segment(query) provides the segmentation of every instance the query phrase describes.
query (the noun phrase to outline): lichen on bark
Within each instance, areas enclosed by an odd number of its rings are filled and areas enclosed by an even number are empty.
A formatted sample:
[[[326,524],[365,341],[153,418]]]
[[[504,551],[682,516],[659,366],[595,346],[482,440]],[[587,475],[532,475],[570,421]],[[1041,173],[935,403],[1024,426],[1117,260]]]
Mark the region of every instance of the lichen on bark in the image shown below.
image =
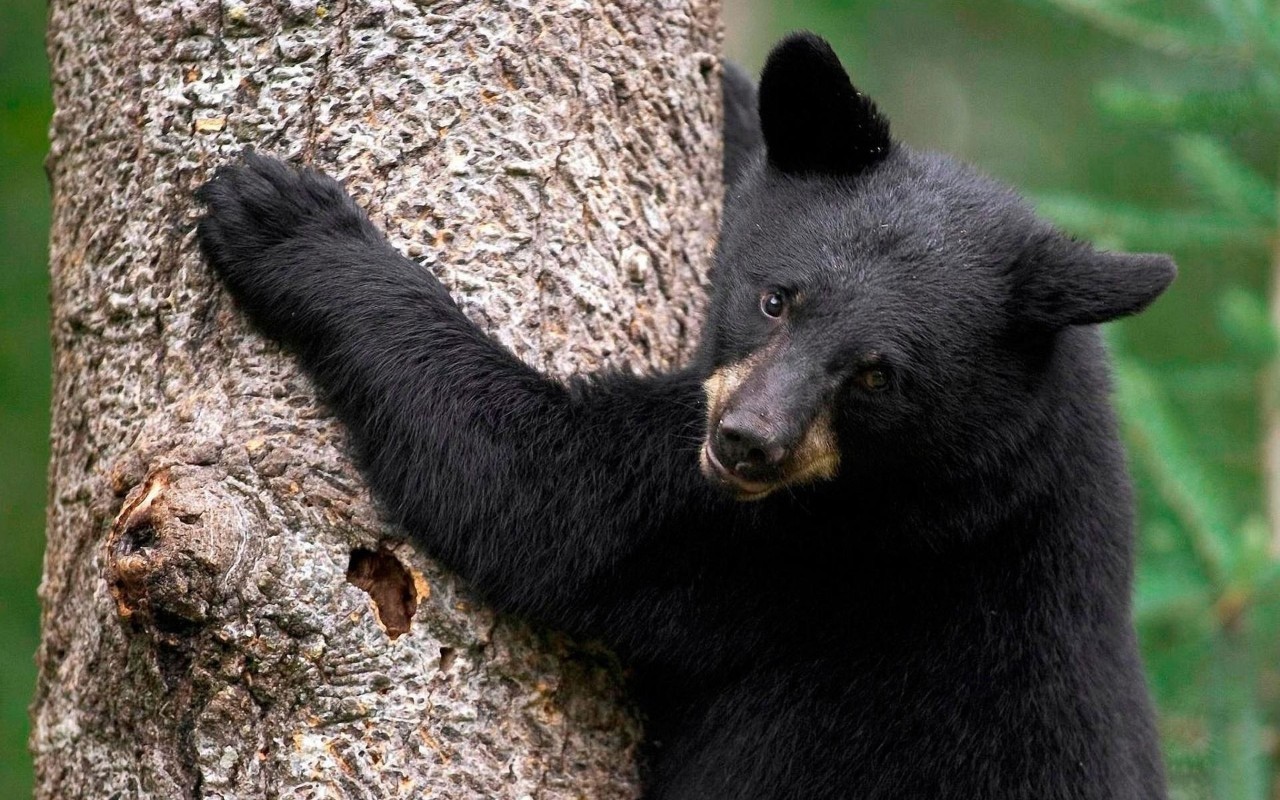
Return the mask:
[[[32,740],[40,798],[311,797],[635,797],[638,726],[625,706],[611,655],[496,614],[384,524],[343,452],[343,434],[286,354],[253,334],[195,253],[193,189],[245,144],[337,174],[402,250],[446,281],[470,316],[537,367],[559,375],[611,365],[642,369],[667,367],[685,355],[694,337],[720,193],[717,90],[718,8],[702,0],[480,0],[235,3],[206,0],[54,0],[49,40],[56,104],[49,165],[55,199],[51,251],[55,380],[48,544],[41,595],[45,610]]]

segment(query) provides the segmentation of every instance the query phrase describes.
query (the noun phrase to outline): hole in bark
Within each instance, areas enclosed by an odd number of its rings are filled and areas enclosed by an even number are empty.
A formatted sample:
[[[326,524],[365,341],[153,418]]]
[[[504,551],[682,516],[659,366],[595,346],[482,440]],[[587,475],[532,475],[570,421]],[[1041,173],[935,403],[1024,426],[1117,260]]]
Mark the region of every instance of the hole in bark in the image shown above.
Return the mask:
[[[379,621],[392,640],[409,631],[412,618],[418,604],[418,592],[412,574],[392,553],[384,549],[374,550],[359,548],[352,552],[346,577],[350,583],[367,592],[373,600]]]
[[[457,653],[455,649],[451,647],[441,647],[439,651],[439,672],[448,672],[457,658]]]
[[[142,486],[133,488],[113,523],[106,546],[108,583],[120,615],[126,619],[147,603],[157,565],[165,560],[156,553],[162,548],[161,537],[162,529],[171,515],[162,494],[169,485],[170,477],[167,469],[152,473]]]
[[[120,553],[125,554],[131,554],[155,546],[158,540],[158,532],[148,517],[133,528],[128,529],[120,539]]]
[[[197,622],[185,618],[175,611],[162,607],[151,607],[152,624],[157,631],[174,636],[185,638],[191,638],[201,627]]]

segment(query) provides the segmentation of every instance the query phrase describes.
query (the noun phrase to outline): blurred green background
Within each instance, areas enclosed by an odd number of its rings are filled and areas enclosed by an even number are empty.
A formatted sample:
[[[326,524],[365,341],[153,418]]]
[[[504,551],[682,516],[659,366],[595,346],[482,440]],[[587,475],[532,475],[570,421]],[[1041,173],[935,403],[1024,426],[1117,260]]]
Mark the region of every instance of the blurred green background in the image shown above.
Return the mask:
[[[28,729],[26,709],[34,687],[34,653],[38,643],[39,611],[36,595],[43,541],[50,379],[47,258],[48,194],[42,161],[46,146],[50,101],[43,37],[45,4],[39,0],[0,0],[0,438],[0,592],[0,797],[19,799],[31,795],[31,768],[25,745]]]
[[[1280,266],[1276,190],[1280,156],[1280,5],[1260,0],[1000,0],[880,2],[841,0],[725,0],[729,55],[756,69],[772,41],[791,28],[811,28],[830,38],[861,88],[876,98],[905,142],[955,154],[1016,185],[1065,227],[1109,247],[1173,252],[1182,270],[1176,286],[1150,313],[1109,330],[1117,362],[1117,401],[1124,416],[1141,508],[1141,559],[1136,609],[1176,799],[1280,800],[1275,770],[1280,747],[1280,516],[1268,519],[1269,496],[1280,510],[1280,470],[1268,470],[1265,444],[1273,427],[1280,443],[1277,350],[1269,306]],[[0,461],[0,522],[7,540],[0,566],[0,798],[28,797],[32,778],[24,743],[39,623],[35,595],[42,543],[49,379],[46,258],[47,190],[41,164],[50,109],[43,44],[44,2],[7,0],[0,7],[0,424],[6,453]]]

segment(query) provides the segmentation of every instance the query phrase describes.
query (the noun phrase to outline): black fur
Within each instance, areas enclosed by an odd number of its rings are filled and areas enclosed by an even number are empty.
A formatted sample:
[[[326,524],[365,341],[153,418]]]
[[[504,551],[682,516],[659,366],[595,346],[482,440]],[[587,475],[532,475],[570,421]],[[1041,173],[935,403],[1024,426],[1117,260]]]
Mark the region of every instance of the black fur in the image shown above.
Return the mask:
[[[854,88],[835,54],[826,41],[810,33],[797,33],[780,42],[769,55],[761,78],[759,90],[760,122],[770,164],[780,171],[797,174],[854,175],[886,158],[892,147],[888,124],[870,99]]]
[[[847,117],[795,106],[826,96],[849,97],[838,61],[791,56],[823,49],[804,36],[783,42],[762,78],[766,86],[795,88],[795,97],[760,103],[771,152],[738,160],[714,272],[712,305],[697,363],[671,374],[638,377],[608,374],[559,383],[528,368],[467,321],[432,275],[391,248],[335,181],[250,154],[200,189],[202,251],[261,331],[291,346],[351,431],[358,456],[376,495],[426,550],[464,575],[497,606],[612,645],[633,668],[651,746],[647,798],[1154,800],[1165,796],[1156,739],[1130,619],[1131,500],[1108,397],[1107,369],[1094,323],[1139,310],[1173,277],[1167,258],[1100,254],[1051,230],[1010,191],[945,158],[894,145],[869,158],[882,118],[869,110],[847,135],[856,157],[835,152],[836,130],[814,130],[816,161],[771,151],[803,147],[809,120],[847,126]],[[808,388],[783,402],[789,415],[831,411],[842,463],[835,479],[778,490],[757,503],[737,503],[698,474],[707,423],[702,383],[714,369],[766,351],[766,371]],[[791,304],[779,320],[761,314],[760,296],[784,289]],[[872,393],[859,382],[869,362],[887,369],[888,385]],[[729,141],[753,141],[751,131],[730,130]]]

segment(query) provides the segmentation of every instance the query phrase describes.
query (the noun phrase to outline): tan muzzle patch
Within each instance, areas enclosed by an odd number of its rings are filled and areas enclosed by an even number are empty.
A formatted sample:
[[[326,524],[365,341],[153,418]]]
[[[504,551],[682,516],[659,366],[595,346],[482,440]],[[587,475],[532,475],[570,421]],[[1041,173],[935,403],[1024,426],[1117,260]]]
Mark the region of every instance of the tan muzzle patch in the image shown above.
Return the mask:
[[[734,486],[740,499],[759,499],[779,488],[833,478],[839,473],[840,451],[832,423],[831,409],[824,407],[812,420],[798,444],[790,450],[779,471],[779,480],[766,484],[744,480],[722,468],[717,469],[709,452],[711,436],[729,401],[769,354],[769,348],[715,371],[704,383],[707,406],[707,431],[700,454],[701,469],[709,479]]]

